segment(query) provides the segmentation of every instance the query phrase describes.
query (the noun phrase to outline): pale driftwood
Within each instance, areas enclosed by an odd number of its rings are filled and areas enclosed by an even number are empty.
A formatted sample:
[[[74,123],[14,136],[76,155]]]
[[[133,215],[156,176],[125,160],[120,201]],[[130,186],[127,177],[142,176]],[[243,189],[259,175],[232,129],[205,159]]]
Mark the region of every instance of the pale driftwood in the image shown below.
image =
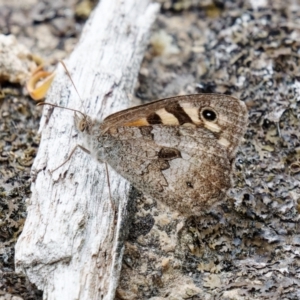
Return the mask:
[[[116,221],[109,199],[109,193],[104,165],[97,162],[84,152],[76,150],[71,160],[52,174],[48,172],[63,162],[76,144],[81,144],[76,135],[72,112],[60,109],[51,109],[47,107],[44,111],[40,129],[42,133],[41,145],[33,167],[32,197],[28,206],[28,216],[22,233],[16,245],[16,268],[27,275],[30,281],[36,284],[39,289],[44,290],[44,299],[113,299],[118,281],[121,265],[123,249],[121,235],[126,213],[129,185],[126,181],[109,169],[112,197],[119,209]],[[102,0],[85,26],[80,42],[66,63],[83,100],[81,103],[63,69],[59,68],[55,81],[46,101],[83,111],[92,117],[100,119],[115,111],[128,107],[130,95],[133,91],[143,54],[148,42],[150,28],[155,18],[158,8],[158,4],[151,4],[149,0],[128,0],[124,1]]]

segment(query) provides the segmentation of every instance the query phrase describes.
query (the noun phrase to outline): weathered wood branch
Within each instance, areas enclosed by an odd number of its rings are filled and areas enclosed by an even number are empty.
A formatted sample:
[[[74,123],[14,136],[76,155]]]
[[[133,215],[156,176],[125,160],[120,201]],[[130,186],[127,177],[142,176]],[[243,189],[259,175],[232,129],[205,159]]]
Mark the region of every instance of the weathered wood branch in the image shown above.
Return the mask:
[[[109,171],[112,197],[118,207],[117,221],[109,201],[109,192],[104,165],[97,162],[88,155],[78,149],[67,163],[51,174],[48,170],[53,170],[64,161],[75,145],[81,143],[77,136],[72,113],[67,110],[45,107],[41,124],[42,137],[39,151],[33,166],[32,197],[28,206],[28,216],[22,233],[16,246],[16,269],[26,274],[31,282],[35,283],[39,289],[44,290],[44,299],[113,299],[118,281],[123,251],[122,240],[122,231],[127,212],[126,208],[129,188],[129,184],[111,169]],[[100,120],[111,113],[129,106],[129,95],[133,92],[140,64],[148,41],[150,29],[158,9],[158,4],[151,4],[149,0],[132,0],[122,1],[102,0],[85,26],[80,42],[66,63],[83,101],[79,99],[61,66],[46,102],[80,110],[92,117]]]

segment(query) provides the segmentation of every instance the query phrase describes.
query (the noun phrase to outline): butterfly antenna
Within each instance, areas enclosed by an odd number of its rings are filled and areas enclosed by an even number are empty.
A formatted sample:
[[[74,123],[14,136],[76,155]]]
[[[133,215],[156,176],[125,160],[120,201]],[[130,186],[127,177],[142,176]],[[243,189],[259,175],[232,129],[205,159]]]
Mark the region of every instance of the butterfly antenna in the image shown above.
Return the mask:
[[[80,114],[85,118],[86,118],[86,115],[80,111],[78,110],[65,107],[50,103],[46,102],[41,102],[37,104],[37,106],[41,106],[48,105],[53,107],[60,108],[76,112]]]
[[[83,101],[77,89],[71,76],[65,64],[61,59],[60,62],[63,66],[67,75],[71,81],[74,88],[78,96],[81,101],[82,104],[83,102]]]

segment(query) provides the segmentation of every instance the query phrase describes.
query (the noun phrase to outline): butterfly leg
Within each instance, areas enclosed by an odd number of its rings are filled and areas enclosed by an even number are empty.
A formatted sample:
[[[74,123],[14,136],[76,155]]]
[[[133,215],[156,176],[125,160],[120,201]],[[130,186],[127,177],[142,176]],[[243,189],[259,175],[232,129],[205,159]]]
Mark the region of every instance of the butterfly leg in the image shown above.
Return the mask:
[[[109,196],[111,205],[114,212],[114,216],[116,216],[116,212],[117,212],[115,204],[112,198],[111,191],[110,181],[108,169],[107,163],[105,161],[104,165],[105,163],[106,173],[108,186],[109,192]]]
[[[89,150],[78,144],[73,148],[73,149],[68,157],[64,162],[54,169],[55,170],[50,171],[51,174],[55,171],[61,167],[69,161],[76,150],[78,148],[79,148],[88,154],[92,154],[91,153]],[[116,214],[116,207],[112,199],[111,190],[109,175],[107,163],[105,163],[106,173],[108,185],[109,191],[109,197],[111,205],[112,208],[114,212],[114,217]]]
[[[55,171],[61,167],[69,161],[76,150],[78,148],[82,149],[82,150],[88,154],[90,154],[90,151],[82,146],[78,144],[73,148],[73,149],[68,157],[64,162],[54,169],[55,170],[50,171],[51,174]]]

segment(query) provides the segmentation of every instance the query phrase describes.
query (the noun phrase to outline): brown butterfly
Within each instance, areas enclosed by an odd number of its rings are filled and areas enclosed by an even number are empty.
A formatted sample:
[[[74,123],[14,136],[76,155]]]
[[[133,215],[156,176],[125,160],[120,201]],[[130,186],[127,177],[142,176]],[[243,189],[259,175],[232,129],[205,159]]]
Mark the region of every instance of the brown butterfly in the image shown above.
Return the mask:
[[[104,121],[92,120],[89,116],[77,111],[75,115],[76,126],[83,136],[84,144],[78,146],[93,155],[98,161],[107,163],[138,189],[148,195],[167,204],[185,215],[198,215],[215,202],[222,199],[231,185],[231,173],[234,159],[237,148],[245,132],[247,124],[247,110],[245,104],[234,97],[218,94],[193,94],[195,95],[178,96],[160,100],[118,112],[107,117]]]

